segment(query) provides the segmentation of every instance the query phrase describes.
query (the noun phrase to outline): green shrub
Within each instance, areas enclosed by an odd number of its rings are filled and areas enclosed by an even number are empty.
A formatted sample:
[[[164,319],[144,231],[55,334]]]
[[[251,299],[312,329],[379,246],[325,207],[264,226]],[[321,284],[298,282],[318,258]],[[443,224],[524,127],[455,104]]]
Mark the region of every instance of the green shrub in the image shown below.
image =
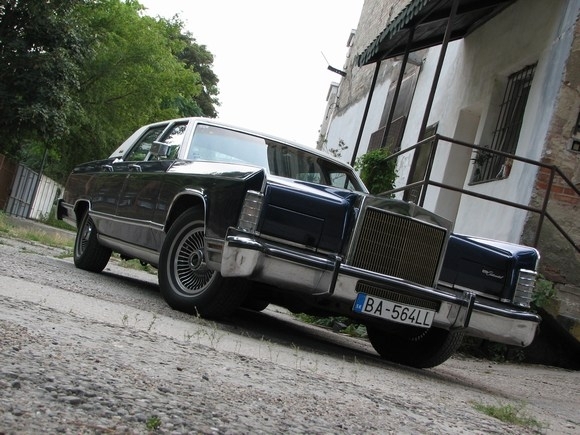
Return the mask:
[[[534,307],[539,308],[544,308],[549,302],[555,298],[556,294],[556,290],[553,282],[547,280],[542,276],[540,275],[537,280],[535,290],[532,297],[532,303]]]
[[[369,152],[358,158],[355,163],[355,169],[358,170],[363,181],[372,194],[379,194],[394,189],[396,177],[396,159],[389,159],[390,153],[385,148],[380,148]]]

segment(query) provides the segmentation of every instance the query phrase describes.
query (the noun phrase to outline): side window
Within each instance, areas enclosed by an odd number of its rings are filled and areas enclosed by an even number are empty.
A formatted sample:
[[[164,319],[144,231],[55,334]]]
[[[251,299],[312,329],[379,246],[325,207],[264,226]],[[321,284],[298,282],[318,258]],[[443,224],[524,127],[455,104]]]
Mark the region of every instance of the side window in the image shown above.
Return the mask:
[[[148,155],[152,145],[155,140],[156,140],[166,127],[166,125],[153,127],[146,131],[144,135],[138,140],[124,160],[127,161],[144,161]]]
[[[173,160],[177,158],[177,155],[182,144],[186,129],[187,125],[187,122],[183,123],[179,123],[172,126],[167,132],[159,141],[164,143],[170,146],[169,150],[167,154],[163,159]]]
[[[334,187],[351,190],[356,190],[354,186],[346,173],[342,172],[332,172],[328,174],[330,179],[330,184]]]

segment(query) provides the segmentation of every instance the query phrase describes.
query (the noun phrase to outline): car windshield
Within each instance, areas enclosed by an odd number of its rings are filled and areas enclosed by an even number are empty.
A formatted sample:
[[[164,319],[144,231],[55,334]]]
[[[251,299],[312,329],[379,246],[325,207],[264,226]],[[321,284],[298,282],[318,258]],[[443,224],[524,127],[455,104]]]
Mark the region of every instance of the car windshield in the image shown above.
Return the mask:
[[[272,175],[357,191],[364,190],[359,182],[349,169],[316,155],[292,146],[242,132],[214,126],[199,124],[196,128],[187,156],[187,160],[199,160],[234,163],[250,164],[264,168]]]

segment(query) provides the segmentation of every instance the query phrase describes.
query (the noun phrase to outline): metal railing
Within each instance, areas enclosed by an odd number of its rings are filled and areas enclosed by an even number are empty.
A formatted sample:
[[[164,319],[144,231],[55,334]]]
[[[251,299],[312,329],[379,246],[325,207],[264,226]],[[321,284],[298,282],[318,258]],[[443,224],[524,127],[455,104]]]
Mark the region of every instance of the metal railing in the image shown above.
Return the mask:
[[[423,207],[428,187],[432,186],[457,192],[466,195],[523,210],[540,215],[536,228],[533,246],[538,247],[540,235],[545,219],[551,222],[558,231],[575,250],[580,254],[580,247],[572,238],[556,221],[547,210],[556,177],[560,178],[565,186],[575,193],[576,197],[580,198],[580,191],[557,166],[543,163],[530,159],[457,140],[436,134],[408,148],[402,150],[391,155],[388,159],[397,159],[401,156],[410,152],[418,152],[423,147],[430,147],[428,160],[423,179],[380,194],[387,195],[419,188],[420,192],[417,204]],[[549,175],[545,190],[545,195],[541,207],[535,207],[514,202],[431,180],[431,175],[435,158],[440,141],[468,148],[487,155],[492,155],[545,169]]]

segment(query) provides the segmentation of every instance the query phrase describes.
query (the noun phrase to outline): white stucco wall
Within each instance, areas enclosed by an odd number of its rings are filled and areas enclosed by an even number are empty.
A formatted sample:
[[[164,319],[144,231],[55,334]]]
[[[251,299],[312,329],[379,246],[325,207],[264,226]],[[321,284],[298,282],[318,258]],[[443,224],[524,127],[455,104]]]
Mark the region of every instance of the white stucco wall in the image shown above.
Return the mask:
[[[367,102],[366,97],[348,105],[348,109],[335,117],[330,124],[327,136],[327,148],[336,148],[341,139],[348,148],[341,155],[340,159],[350,164],[352,158],[364,113]],[[371,135],[378,127],[390,84],[390,80],[377,84],[371,102],[357,156],[361,156],[365,153]],[[364,67],[373,69],[374,65]],[[339,89],[339,99],[340,97],[340,87]]]
[[[497,102],[491,100],[499,90],[503,91],[503,83],[496,87],[496,81],[500,80],[530,64],[537,62],[536,69],[526,108],[517,148],[515,155],[536,160],[541,158],[557,94],[562,82],[563,69],[570,50],[571,38],[564,42],[562,36],[562,23],[570,20],[566,13],[566,1],[550,1],[549,8],[544,0],[519,1],[494,20],[494,26],[485,26],[463,41],[463,62],[467,67],[462,81],[464,90],[463,107],[481,107],[481,121],[475,142],[484,145],[491,141],[491,132],[495,125],[497,117]],[[519,242],[527,214],[525,211],[463,195],[456,221],[456,231],[514,242]],[[515,162],[510,175],[507,179],[471,186],[473,191],[525,205],[529,203],[537,171],[536,167]],[[469,180],[473,166],[471,164],[466,178]]]
[[[449,44],[428,124],[438,122],[438,134],[464,140],[471,137],[474,143],[484,145],[491,143],[491,135],[497,119],[497,110],[508,76],[530,64],[537,63],[516,154],[523,157],[539,160],[542,155],[556,97],[562,82],[563,69],[568,56],[573,35],[573,27],[578,15],[580,0],[520,0],[464,39]],[[463,195],[455,208],[446,211],[445,205],[454,201],[442,197],[438,189],[430,188],[425,206],[455,220],[455,231],[509,241],[518,242],[523,228],[526,212]],[[467,155],[457,158],[458,152],[442,145],[437,157],[432,178],[441,182],[444,173],[456,172],[465,177],[464,187],[473,191],[528,205],[536,174],[535,168],[515,162],[508,179],[469,186],[472,166]],[[421,70],[402,145],[403,148],[416,144],[440,51],[440,46],[427,51]],[[329,146],[341,139],[349,146],[342,158],[346,161],[350,161],[366,102],[362,100],[353,103],[332,122],[328,138]],[[377,83],[358,155],[365,153],[370,134],[377,129],[390,82],[386,78],[383,83]],[[405,183],[412,156],[399,159],[399,183]],[[458,125],[459,119],[471,121],[468,126]]]

